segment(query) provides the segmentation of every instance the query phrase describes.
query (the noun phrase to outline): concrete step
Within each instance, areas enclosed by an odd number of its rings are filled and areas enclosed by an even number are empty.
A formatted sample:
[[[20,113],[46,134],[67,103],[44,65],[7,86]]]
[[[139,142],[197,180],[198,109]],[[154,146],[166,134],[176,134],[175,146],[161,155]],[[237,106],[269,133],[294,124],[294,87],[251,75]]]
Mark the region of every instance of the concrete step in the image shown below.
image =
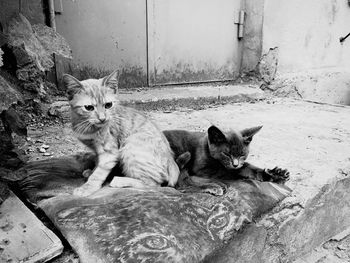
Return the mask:
[[[171,111],[180,108],[203,109],[209,105],[217,104],[221,105],[224,104],[242,102],[251,102],[265,99],[266,97],[265,93],[257,85],[249,84],[244,85],[207,85],[185,86],[173,86],[157,88],[131,90],[120,90],[119,99],[122,105],[133,107],[140,110],[149,111],[155,110],[164,111]],[[48,109],[49,115],[61,117],[67,120],[70,118],[68,101],[64,98],[60,98],[51,104]]]
[[[120,91],[120,100],[123,105],[132,106],[146,110],[160,110],[173,109],[179,107],[190,107],[196,109],[200,109],[209,104],[222,104],[238,102],[244,102],[265,99],[265,93],[256,85],[249,84],[245,85],[206,85],[184,86],[173,86],[157,88],[151,88],[146,90],[126,91]]]

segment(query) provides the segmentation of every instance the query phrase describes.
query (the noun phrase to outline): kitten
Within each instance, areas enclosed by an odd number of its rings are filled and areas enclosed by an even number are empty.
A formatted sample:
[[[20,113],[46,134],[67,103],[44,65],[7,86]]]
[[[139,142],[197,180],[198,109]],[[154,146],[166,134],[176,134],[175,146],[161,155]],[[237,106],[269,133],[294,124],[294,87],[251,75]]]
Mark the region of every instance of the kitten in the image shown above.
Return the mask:
[[[91,79],[80,81],[69,75],[64,75],[64,82],[67,89],[67,93],[71,108],[73,130],[80,141],[93,150],[98,158],[97,165],[85,184],[74,191],[75,195],[86,196],[101,188],[111,170],[118,164],[122,166],[124,177],[115,176],[110,185],[114,187],[131,187],[142,188],[150,186],[158,186],[164,183],[174,187],[177,182],[179,171],[169,144],[162,132],[143,114],[133,109],[119,105],[117,96],[118,84],[118,73],[116,71],[103,79]]]
[[[264,169],[256,167],[246,162],[249,152],[249,146],[253,137],[262,127],[262,126],[245,129],[241,131],[232,131],[225,133],[216,127],[211,125],[206,133],[196,132],[192,132],[181,130],[171,130],[163,131],[169,142],[171,147],[175,154],[175,158],[181,158],[182,154],[187,152],[191,155],[190,159],[186,154],[187,167],[189,175],[204,178],[231,179],[242,178],[254,179],[261,181],[266,181],[283,182],[289,179],[289,171],[276,167],[273,169]],[[205,181],[197,178],[194,180]]]

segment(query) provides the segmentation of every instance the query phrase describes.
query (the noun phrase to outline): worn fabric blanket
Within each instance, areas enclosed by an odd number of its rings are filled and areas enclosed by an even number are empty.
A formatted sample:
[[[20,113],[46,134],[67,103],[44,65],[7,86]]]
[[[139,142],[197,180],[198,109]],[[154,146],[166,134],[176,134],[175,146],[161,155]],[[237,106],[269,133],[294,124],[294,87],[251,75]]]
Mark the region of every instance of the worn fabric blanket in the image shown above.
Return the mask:
[[[32,163],[21,170],[22,176],[19,185],[30,201],[37,204],[48,216],[79,255],[81,262],[200,262],[218,249],[222,249],[227,241],[231,239],[245,224],[249,223],[273,207],[290,193],[289,189],[285,186],[267,182],[258,182],[247,180],[225,181],[228,191],[222,196],[215,196],[202,192],[200,188],[182,186],[181,190],[165,187],[144,190],[130,189],[114,189],[106,186],[90,197],[77,197],[70,194],[75,187],[83,183],[84,179],[81,175],[82,171],[88,167],[91,159],[79,156],[62,159],[52,159],[49,164],[45,162],[38,162]]]

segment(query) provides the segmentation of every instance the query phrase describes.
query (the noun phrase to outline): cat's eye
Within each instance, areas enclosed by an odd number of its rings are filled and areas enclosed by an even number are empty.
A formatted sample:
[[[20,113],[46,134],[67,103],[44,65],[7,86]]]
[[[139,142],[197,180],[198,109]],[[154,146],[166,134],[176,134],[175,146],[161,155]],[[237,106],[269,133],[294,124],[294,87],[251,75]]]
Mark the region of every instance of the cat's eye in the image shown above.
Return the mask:
[[[113,102],[109,102],[105,103],[105,108],[107,109],[111,108],[113,104],[111,103]]]
[[[86,105],[84,106],[87,111],[93,111],[94,110],[94,106],[92,105]]]
[[[230,154],[225,152],[221,153],[226,157],[229,157],[230,159]]]

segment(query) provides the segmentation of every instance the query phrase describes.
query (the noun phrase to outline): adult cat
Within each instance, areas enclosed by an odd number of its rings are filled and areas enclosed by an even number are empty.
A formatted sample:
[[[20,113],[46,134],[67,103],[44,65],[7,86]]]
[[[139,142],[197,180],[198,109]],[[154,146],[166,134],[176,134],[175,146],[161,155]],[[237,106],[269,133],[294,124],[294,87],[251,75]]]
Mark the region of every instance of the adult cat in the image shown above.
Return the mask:
[[[187,164],[182,160],[182,166],[186,166],[189,174],[197,177],[196,180],[204,182],[209,182],[206,180],[199,180],[198,177],[203,178],[230,179],[245,178],[263,181],[283,182],[289,179],[289,171],[276,167],[273,169],[262,169],[245,162],[249,153],[249,146],[253,137],[262,127],[262,126],[245,129],[241,131],[230,131],[225,133],[215,126],[210,126],[207,133],[197,132],[191,132],[183,130],[169,130],[163,131],[169,142],[171,147],[175,154],[175,158],[183,158]],[[187,152],[185,159],[183,154]]]
[[[74,190],[75,195],[86,196],[101,188],[111,170],[118,164],[122,167],[124,176],[115,176],[109,185],[116,187],[132,187],[141,188],[159,185],[166,183],[170,186],[176,186],[179,174],[179,170],[168,142],[162,132],[143,114],[133,109],[119,105],[117,96],[118,84],[118,72],[116,71],[108,76],[101,79],[91,79],[80,81],[69,75],[64,75],[64,80],[71,109],[73,130],[79,140],[94,151],[97,157],[97,165],[85,184]]]

